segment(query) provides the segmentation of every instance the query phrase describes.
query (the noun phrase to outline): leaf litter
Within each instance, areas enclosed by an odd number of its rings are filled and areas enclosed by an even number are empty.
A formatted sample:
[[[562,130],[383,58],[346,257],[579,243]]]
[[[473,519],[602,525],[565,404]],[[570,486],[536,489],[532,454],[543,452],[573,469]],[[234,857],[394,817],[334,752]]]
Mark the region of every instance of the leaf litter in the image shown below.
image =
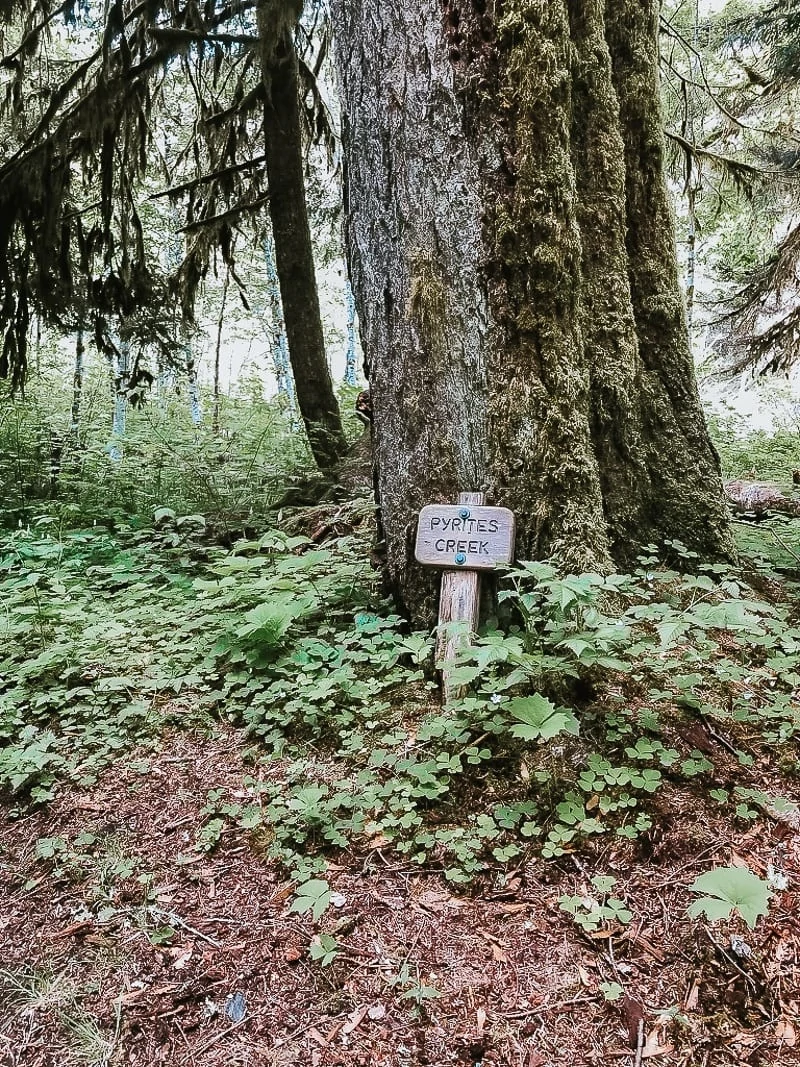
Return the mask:
[[[75,1063],[215,1067],[234,1064],[370,1067],[456,1064],[465,1067],[585,1067],[610,1063],[785,1067],[797,1063],[800,848],[797,833],[784,822],[770,821],[731,836],[731,825],[691,809],[676,790],[664,835],[648,857],[634,842],[605,841],[590,855],[531,861],[504,878],[499,871],[456,894],[442,878],[375,848],[369,853],[338,853],[323,886],[313,886],[307,911],[292,910],[292,888],[253,835],[232,827],[209,853],[195,848],[207,790],[222,785],[234,790],[245,772],[245,748],[238,734],[222,728],[212,737],[187,732],[170,735],[159,752],[117,764],[89,788],[64,790],[48,808],[3,818],[0,824],[0,933],[4,939],[0,979],[0,1053],[9,1067]],[[690,887],[711,866],[782,872],[786,880],[752,931],[734,914],[726,924],[689,919]],[[614,872],[634,918],[628,927],[590,938],[557,904],[563,894],[586,891],[594,872]],[[308,955],[312,941],[343,921],[347,932],[331,965],[323,968]],[[93,857],[90,865],[72,862],[70,848],[80,834]],[[48,858],[36,853],[41,839],[68,843]],[[747,885],[727,894],[736,908],[748,908]],[[329,891],[337,906],[314,917],[316,902]],[[749,953],[734,952],[731,937],[749,945]],[[625,992],[615,1000],[603,993],[617,986]]]

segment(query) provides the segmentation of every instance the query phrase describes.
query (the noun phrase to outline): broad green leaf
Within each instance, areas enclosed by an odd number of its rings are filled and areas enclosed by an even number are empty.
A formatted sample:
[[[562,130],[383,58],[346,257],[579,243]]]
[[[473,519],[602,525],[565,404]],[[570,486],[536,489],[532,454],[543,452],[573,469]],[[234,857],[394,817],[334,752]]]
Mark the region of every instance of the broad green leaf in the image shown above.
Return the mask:
[[[480,667],[471,665],[462,665],[448,670],[447,676],[449,683],[455,686],[469,685],[480,675]]]
[[[179,529],[184,526],[193,526],[201,529],[205,529],[207,525],[207,521],[204,515],[200,514],[191,514],[178,517],[176,521],[176,525]]]
[[[707,894],[692,904],[688,910],[690,917],[696,918],[704,912],[710,920],[730,917],[732,910],[738,911],[749,927],[753,928],[759,916],[766,915],[771,894],[767,881],[760,879],[747,868],[735,866],[715,868],[698,877],[689,889],[693,892]]]
[[[688,623],[681,621],[673,621],[671,622],[664,622],[657,624],[656,629],[659,637],[661,648],[665,649],[671,645],[677,637],[683,634],[688,628]]]
[[[39,838],[36,843],[36,854],[39,858],[46,859],[50,859],[61,853],[65,852],[67,848],[67,844],[64,838],[60,837],[52,838]]]
[[[329,883],[323,879],[311,879],[297,887],[295,898],[289,909],[290,912],[303,913],[311,910],[314,921],[318,921],[330,904],[331,894]]]
[[[729,918],[734,907],[731,903],[723,900],[709,897],[704,897],[694,902],[688,909],[688,915],[692,918],[697,918],[704,913],[710,921]]]
[[[762,621],[759,617],[748,610],[748,602],[737,600],[732,600],[714,604],[698,604],[695,608],[693,614],[694,618],[703,625],[724,629],[743,630],[758,634],[763,634]]]
[[[253,638],[268,649],[277,646],[295,621],[303,616],[314,604],[313,597],[301,597],[285,594],[258,605],[245,614],[245,625],[237,627],[236,636]]]
[[[559,592],[559,605],[563,611],[571,604],[578,599],[576,592],[570,588],[568,584],[565,582],[561,584]]]
[[[517,697],[508,702],[506,708],[517,723],[511,726],[511,735],[526,740],[549,740],[562,732],[577,734],[579,730],[577,719],[569,709],[556,707],[550,700],[540,694],[534,694],[527,697]]]
[[[251,805],[244,809],[239,819],[239,826],[243,829],[253,829],[261,825],[263,821],[263,815],[260,809],[256,805]]]
[[[588,641],[579,637],[573,637],[561,641],[559,647],[565,647],[572,651],[576,657],[580,658],[585,651],[592,648],[592,644]]]

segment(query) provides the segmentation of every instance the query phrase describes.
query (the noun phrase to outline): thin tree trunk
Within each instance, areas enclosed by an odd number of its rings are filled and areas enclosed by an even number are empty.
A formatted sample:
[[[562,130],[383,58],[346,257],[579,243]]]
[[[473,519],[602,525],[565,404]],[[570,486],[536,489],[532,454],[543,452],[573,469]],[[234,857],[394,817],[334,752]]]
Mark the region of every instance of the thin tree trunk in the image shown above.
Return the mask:
[[[113,402],[112,425],[112,439],[109,449],[109,455],[113,462],[121,461],[123,454],[123,441],[126,429],[127,409],[127,391],[130,369],[130,343],[126,340],[121,340],[119,346],[118,353],[112,360],[111,368],[112,376]]]
[[[69,443],[72,450],[78,449],[79,440],[81,405],[83,390],[85,346],[83,328],[79,327],[76,336],[75,357],[72,396]]]
[[[688,220],[686,244],[687,250],[685,291],[686,295],[686,316],[691,350],[692,342],[694,315],[696,263],[696,237],[697,229],[696,206],[696,198],[698,190],[695,180],[693,164],[689,163],[688,187],[686,191]]]
[[[190,415],[192,423],[195,427],[201,426],[202,420],[202,409],[198,376],[197,365],[190,345],[184,345],[187,376],[187,389],[189,401]]]
[[[222,338],[226,303],[230,274],[228,269],[222,291],[215,352],[212,412],[212,432],[215,437],[220,436],[220,362]]]
[[[299,104],[298,64],[291,33],[287,30],[282,34],[274,55],[264,50],[264,79],[267,92],[264,125],[270,199],[269,207],[286,330],[299,407],[314,458],[321,470],[331,468],[345,453],[347,448],[325,352],[305,194]],[[269,0],[259,0],[259,20],[262,26],[273,14]]]
[[[168,387],[171,385],[172,370],[166,366],[161,350],[159,348],[157,356],[157,369],[156,390],[158,409],[163,413],[166,409],[166,399]]]
[[[176,347],[182,351],[184,364],[186,369],[190,416],[193,426],[198,427],[202,422],[202,411],[197,366],[191,346],[187,340],[177,305],[173,313],[173,327]],[[166,247],[167,270],[176,270],[180,263],[184,252],[184,239],[181,232],[182,220],[177,206],[173,205],[170,212],[173,226],[171,237]],[[159,372],[159,406],[164,407],[164,376],[161,366]]]
[[[287,343],[285,323],[271,238],[267,235],[264,239],[264,254],[267,289],[273,368],[276,378],[279,395],[284,397],[289,410],[292,425],[294,425],[297,405],[296,393]]]

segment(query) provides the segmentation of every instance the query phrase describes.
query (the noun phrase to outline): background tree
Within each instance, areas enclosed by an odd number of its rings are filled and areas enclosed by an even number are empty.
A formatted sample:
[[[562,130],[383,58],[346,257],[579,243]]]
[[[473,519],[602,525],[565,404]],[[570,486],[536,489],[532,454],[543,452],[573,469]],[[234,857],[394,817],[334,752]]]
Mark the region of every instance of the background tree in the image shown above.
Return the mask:
[[[264,130],[270,199],[269,206],[288,347],[293,366],[297,403],[305,424],[312,450],[321,469],[330,468],[345,454],[347,447],[326,360],[306,200],[301,132],[299,67],[291,29],[301,11],[301,4],[284,28],[275,29],[274,0],[259,0],[258,21],[262,53],[262,69],[267,99],[264,114]]]
[[[724,323],[723,349],[728,353],[729,372],[734,373],[746,368],[772,373],[789,371],[800,359],[800,226],[796,221],[800,192],[800,151],[798,147],[800,128],[796,120],[800,81],[800,3],[796,0],[776,0],[761,5],[755,12],[741,13],[726,24],[723,46],[749,80],[750,101],[741,106],[742,122],[760,130],[754,151],[760,163],[771,172],[772,182],[757,189],[754,199],[754,215],[761,214],[772,222],[769,251],[748,266],[727,271],[727,280],[733,283],[732,307]]]
[[[430,617],[433,581],[410,561],[415,512],[426,502],[454,500],[460,490],[485,490],[493,502],[510,506],[518,516],[518,553],[523,557],[555,556],[568,569],[627,565],[645,544],[678,537],[706,556],[732,553],[716,455],[704,426],[689,349],[666,186],[657,72],[659,3],[628,0],[606,8],[599,0],[511,0],[481,5],[333,0],[343,94],[348,250],[373,394],[376,459],[390,578],[402,602],[416,619]]]
[[[20,0],[8,7],[16,16],[3,63],[5,95],[2,118],[12,135],[9,154],[0,158],[0,264],[2,349],[0,373],[19,385],[24,381],[28,330],[32,312],[70,329],[77,285],[81,284],[93,320],[95,342],[112,360],[121,358],[115,334],[134,342],[126,388],[135,390],[146,372],[139,356],[149,342],[160,341],[164,361],[174,359],[175,340],[169,308],[179,298],[186,320],[192,320],[197,288],[218,249],[236,281],[232,225],[257,215],[271,199],[279,274],[282,278],[290,357],[295,364],[299,404],[318,465],[328,468],[346,448],[324,351],[303,186],[299,68],[290,33],[300,11],[294,3],[264,4],[259,12],[260,36],[254,23],[255,2],[183,6],[171,0],[146,9],[117,2],[82,14],[83,48],[73,48],[40,93],[30,91],[51,67],[37,60],[60,42],[57,20],[72,11],[67,4],[53,12],[39,0]],[[165,163],[171,174],[193,162],[195,175],[169,190],[184,205],[186,249],[178,268],[165,275],[145,238],[140,192],[153,156],[167,150],[162,122],[169,112],[169,91],[178,76],[194,90],[196,110],[190,133]],[[263,181],[265,153],[254,148],[265,135],[273,172],[269,197]],[[292,141],[291,167],[284,166],[288,156],[279,137]],[[295,254],[304,232],[303,256]]]
[[[799,241],[795,221],[798,200],[797,123],[798,52],[794,44],[800,24],[800,6],[796,0],[756,3],[732,0],[721,11],[703,16],[694,5],[666,5],[662,16],[664,89],[672,169],[682,188],[677,208],[686,216],[688,279],[696,259],[703,290],[700,309],[719,364],[731,375],[745,370],[784,371],[794,363],[798,354],[797,297]],[[687,302],[695,288],[687,281]]]

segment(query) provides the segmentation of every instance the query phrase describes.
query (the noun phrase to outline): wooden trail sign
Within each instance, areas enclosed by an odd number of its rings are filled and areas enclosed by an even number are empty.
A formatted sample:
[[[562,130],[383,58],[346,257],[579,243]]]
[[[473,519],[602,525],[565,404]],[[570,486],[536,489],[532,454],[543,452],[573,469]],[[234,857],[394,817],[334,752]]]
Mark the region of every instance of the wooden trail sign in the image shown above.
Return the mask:
[[[507,508],[479,506],[463,501],[464,496],[483,499],[483,494],[462,494],[457,505],[427,505],[419,514],[415,552],[416,559],[423,564],[450,568],[454,567],[474,570],[491,569],[498,563],[510,563],[513,556],[515,521],[513,513]]]
[[[510,563],[513,558],[515,526],[514,514],[508,509],[483,506],[484,493],[461,493],[457,505],[428,505],[420,511],[415,550],[415,558],[425,565],[445,568],[441,585],[436,662],[445,662],[453,659],[458,649],[477,628],[480,597],[480,571],[491,569],[498,563]],[[445,703],[457,698],[463,687],[451,685],[446,666],[442,676]]]

